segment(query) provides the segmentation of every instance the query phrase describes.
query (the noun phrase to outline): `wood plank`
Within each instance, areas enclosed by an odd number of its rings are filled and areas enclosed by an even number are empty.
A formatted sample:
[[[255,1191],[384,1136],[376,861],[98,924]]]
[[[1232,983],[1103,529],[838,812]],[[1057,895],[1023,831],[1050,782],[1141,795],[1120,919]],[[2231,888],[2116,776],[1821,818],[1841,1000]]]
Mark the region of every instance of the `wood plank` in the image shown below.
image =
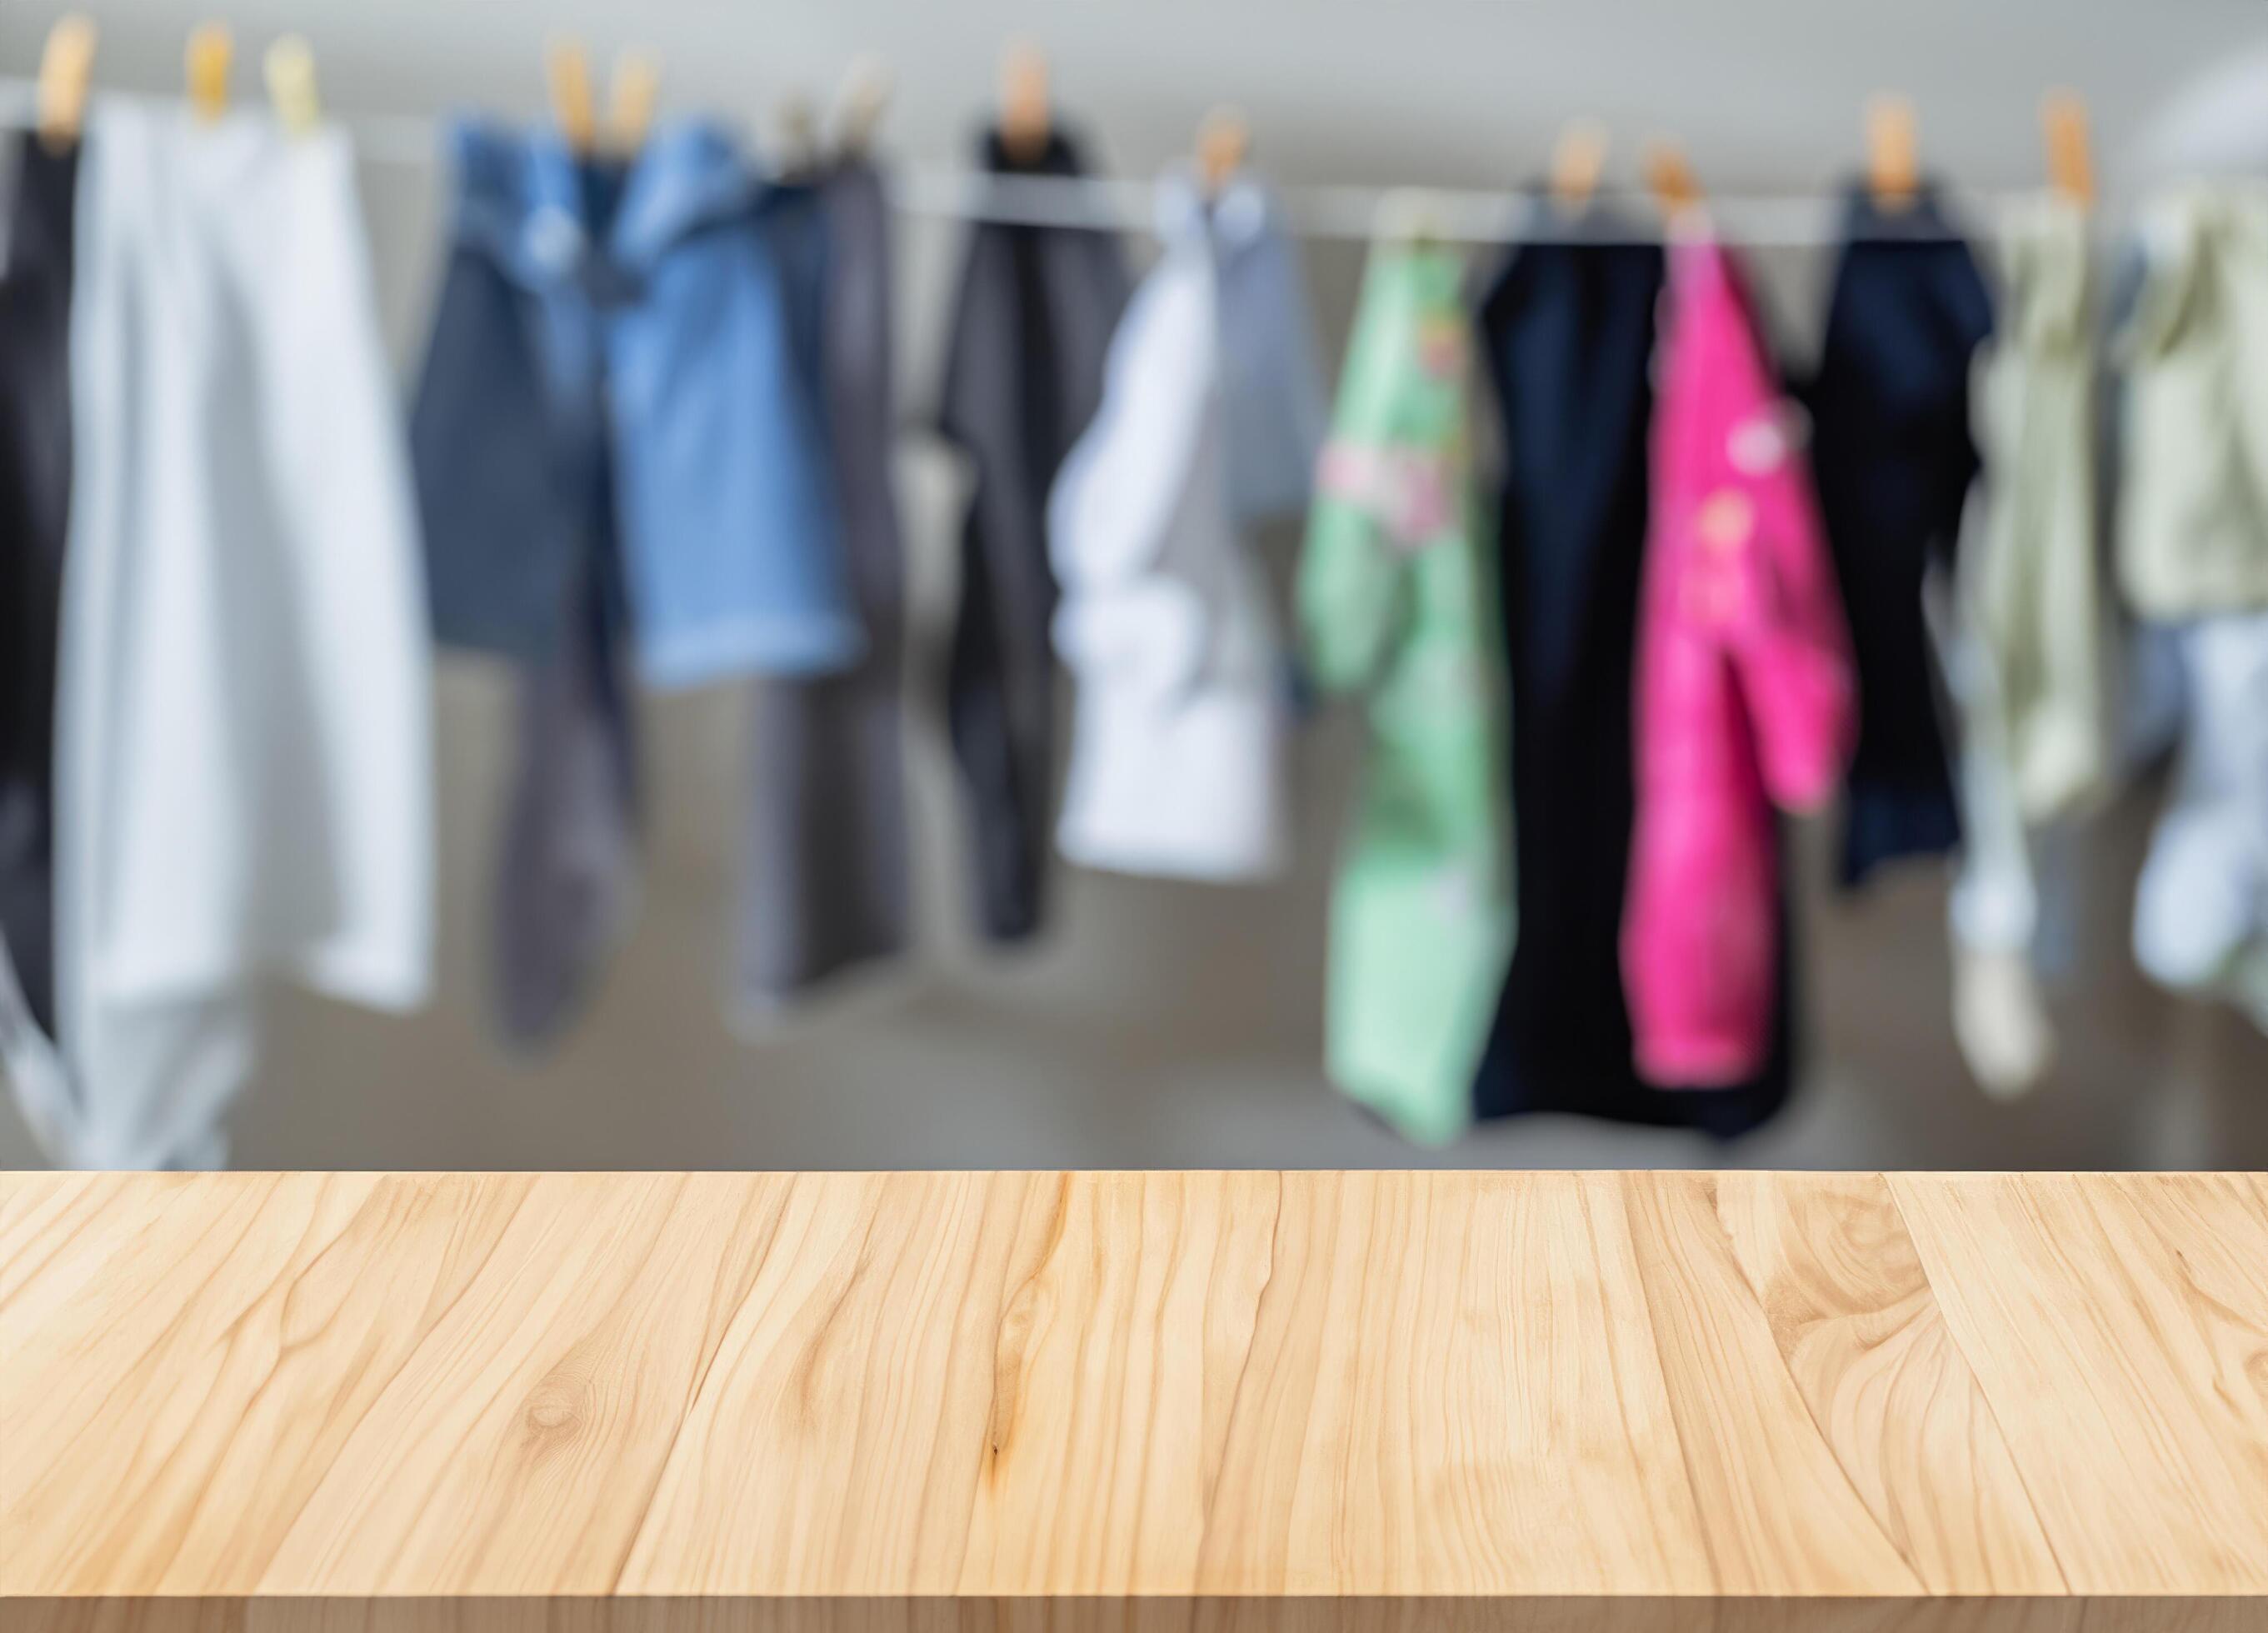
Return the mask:
[[[1953,1334],[1985,1393],[2071,1585],[2079,1593],[2200,1592],[2268,1595],[2268,1191],[2246,1175],[1894,1176],[1889,1180]]]
[[[1489,1587],[1539,1579],[1596,1592],[1632,1576],[1678,1593],[1712,1586],[1624,1246],[1602,1278],[1594,1232],[1617,1225],[1611,1184],[1575,1179],[1442,1188],[1414,1176],[1213,1175],[1059,1178],[988,1221],[944,1207],[843,1215],[830,1230],[859,1244],[866,1275],[821,1275],[747,1312],[696,1407],[622,1586],[636,1592],[819,1592],[845,1578],[961,1594],[1398,1592],[1437,1579]],[[814,1347],[824,1343],[826,1388],[811,1387]],[[841,1448],[850,1465],[812,1457],[814,1445]],[[907,1329],[936,1353],[909,1361]],[[943,1314],[909,1324],[904,1312],[934,1306]]]
[[[530,1184],[477,1270],[423,1330],[298,1504],[297,1514],[256,1577],[260,1591],[280,1593],[604,1593],[613,1589],[694,1391],[769,1250],[792,1184],[700,1175],[547,1175]]]
[[[1717,1179],[1703,1173],[1630,1174],[1624,1181],[1650,1320],[1692,1487],[1698,1496],[1721,1587],[1734,1594],[1919,1593],[1922,1582],[1872,1512],[1812,1416],[1779,1352],[1771,1324],[1743,1273],[1717,1210]]]
[[[1760,1173],[1727,1173],[1712,1181],[1720,1221],[1811,1420],[1873,1519],[1933,1594],[2055,1594],[2068,1586],[1983,1390],[1954,1342],[1886,1179],[1879,1174],[1826,1175],[1799,1188]]]
[[[1358,1629],[1497,1625],[1512,1603],[1523,1629],[2098,1633],[2268,1626],[2268,1193],[2243,1177],[1215,1173],[25,1176],[0,1179],[0,1625],[15,1627],[612,1629],[1007,1629],[1010,1624]]]

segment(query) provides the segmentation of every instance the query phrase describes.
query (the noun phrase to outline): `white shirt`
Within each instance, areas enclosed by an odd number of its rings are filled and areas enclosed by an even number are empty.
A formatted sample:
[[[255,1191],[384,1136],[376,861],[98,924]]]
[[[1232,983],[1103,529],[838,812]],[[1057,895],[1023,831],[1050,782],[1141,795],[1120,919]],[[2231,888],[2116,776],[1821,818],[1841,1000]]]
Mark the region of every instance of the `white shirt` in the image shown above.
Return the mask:
[[[284,972],[335,996],[393,1009],[421,1004],[431,982],[431,856],[430,647],[401,415],[379,332],[348,145],[335,130],[291,137],[263,115],[239,113],[207,127],[182,113],[99,102],[82,158],[72,336],[75,461],[59,651],[56,881],[59,1087],[33,1091],[26,1108],[57,1159],[92,1166],[202,1166],[222,1159],[221,1114],[251,1074],[258,978]]]

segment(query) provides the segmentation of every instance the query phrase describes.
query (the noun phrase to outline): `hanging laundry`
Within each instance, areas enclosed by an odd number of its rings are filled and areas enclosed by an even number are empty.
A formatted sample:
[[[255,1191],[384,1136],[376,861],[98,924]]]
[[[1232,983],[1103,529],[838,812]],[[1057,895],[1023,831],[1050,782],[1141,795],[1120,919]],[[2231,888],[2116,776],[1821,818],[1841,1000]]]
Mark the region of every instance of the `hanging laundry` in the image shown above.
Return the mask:
[[[753,674],[828,673],[856,661],[864,645],[841,548],[821,391],[817,311],[826,229],[811,188],[769,184],[753,174],[727,134],[697,122],[658,129],[630,163],[576,158],[561,136],[463,122],[448,135],[458,193],[449,258],[412,423],[438,635],[446,644],[515,656],[541,655],[561,639],[589,562],[616,555],[642,678],[669,688]]]
[[[1854,722],[1847,635],[1801,454],[1740,283],[1723,248],[1705,237],[1681,237],[1674,245],[1656,371],[1651,519],[1640,610],[1635,828],[1622,953],[1639,1074],[1660,1086],[1737,1085],[1763,1068],[1771,1049],[1780,891],[1773,807],[1802,812],[1825,801],[1846,765]]]
[[[1498,528],[1512,724],[1511,758],[1519,936],[1474,1092],[1480,1116],[1557,1110],[1737,1136],[1769,1118],[1785,1100],[1789,1087],[1789,938],[1781,925],[1770,1057],[1751,1080],[1721,1089],[1660,1090],[1638,1078],[1618,954],[1633,828],[1633,678],[1640,574],[1648,516],[1647,445],[1656,309],[1665,277],[1661,249],[1629,241],[1630,225],[1603,210],[1561,225],[1559,235],[1602,240],[1528,244],[1513,252],[1480,306],[1481,335],[1500,411],[1506,467]]]
[[[819,375],[826,227],[812,190],[760,180],[722,132],[695,122],[657,129],[631,163],[578,158],[559,136],[463,122],[449,133],[458,191],[450,256],[411,424],[438,636],[446,644],[513,657],[520,666],[516,769],[498,856],[492,951],[502,1026],[516,1042],[542,1041],[569,1024],[629,923],[635,902],[638,791],[630,653],[646,682],[673,688],[751,674],[807,675],[842,669],[865,646],[842,549]]]
[[[34,1025],[52,1035],[54,1026],[53,886],[55,732],[57,640],[70,480],[69,334],[78,148],[76,141],[57,151],[29,131],[0,134],[0,940]]]
[[[1846,790],[1841,877],[1847,886],[1862,883],[1877,866],[1905,857],[1950,853],[1961,839],[1951,757],[1940,717],[1943,691],[1925,622],[1921,585],[1932,564],[1950,564],[1965,500],[1980,462],[1970,432],[1969,394],[1973,361],[1993,328],[1991,299],[1970,249],[1954,227],[1933,188],[1925,187],[1902,205],[1879,204],[1864,188],[1852,190],[1817,372],[1808,389],[1815,476],[1851,627],[1859,694],[1859,738]]]
[[[2022,823],[1997,748],[1964,741],[1960,772],[1960,806],[1963,832],[1962,859],[1948,895],[1948,919],[1953,944],[1951,1012],[1955,1041],[1973,1078],[1989,1095],[2014,1100],[2039,1084],[2052,1063],[2056,1039],[2033,965],[2040,916],[2039,885],[2034,864],[2033,836]],[[1974,697],[1957,654],[1947,653],[1949,679],[1965,711]],[[1963,728],[1975,742],[1977,727]]]
[[[2185,186],[2151,202],[2141,217],[2141,275],[2118,343],[2126,363],[2119,564],[2124,592],[2150,636],[2178,656],[2183,711],[2175,777],[2139,882],[2132,940],[2141,967],[2164,986],[2230,1000],[2268,1031],[2268,188],[2248,181]]]
[[[1326,1046],[1329,1075],[1341,1089],[1417,1141],[1447,1143],[1470,1122],[1473,1078],[1488,1035],[1514,937],[1500,625],[1491,541],[1474,488],[1468,408],[1472,345],[1459,255],[1432,244],[1387,241],[1371,250],[1299,577],[1298,597],[1308,667],[1322,686],[1362,698],[1371,731],[1358,813],[1332,893]]]
[[[1101,407],[1064,464],[1048,508],[1051,559],[1062,593],[1054,640],[1078,687],[1071,761],[1057,842],[1068,859],[1094,868],[1218,880],[1267,877],[1287,857],[1285,653],[1261,565],[1243,534],[1256,522],[1305,508],[1325,414],[1297,259],[1264,190],[1249,178],[1233,178],[1209,202],[1192,178],[1173,173],[1159,185],[1160,261],[1136,293],[1110,348]]]
[[[864,159],[847,159],[828,173],[819,186],[828,233],[823,325],[823,383],[835,478],[854,594],[868,644],[864,660],[843,675],[759,681],[753,701],[756,756],[752,758],[738,917],[739,1002],[753,1012],[777,1008],[833,974],[900,953],[908,940],[909,912],[902,725],[902,551],[891,466],[895,429],[888,202],[881,175]]]
[[[1965,525],[1948,615],[1936,644],[1962,725],[1957,783],[1962,851],[1949,899],[1955,1034],[1979,1085],[2003,1098],[2022,1092],[2043,1078],[2052,1058],[2054,1035],[2033,967],[2043,940],[2043,894],[2065,894],[2071,820],[2102,789],[2110,772],[2110,620],[2099,558],[2095,333],[2089,219],[2081,203],[2049,194],[2012,212],[1999,239],[2002,320],[1980,354],[1974,386],[1976,429],[1984,466]]]
[[[1010,943],[1033,935],[1042,919],[1047,856],[1055,804],[1055,666],[1049,635],[1057,600],[1045,519],[1049,496],[1064,458],[1086,429],[1101,400],[1105,356],[1127,298],[1127,276],[1116,239],[1097,231],[987,221],[973,227],[957,291],[941,394],[939,431],[970,459],[976,484],[961,535],[960,592],[946,688],[950,736],[968,791],[978,921],[988,939]],[[1086,173],[1076,143],[1057,129],[1038,152],[1025,156],[993,130],[981,140],[982,168],[1000,175],[1077,177]]]
[[[2145,265],[2132,313],[2119,337],[2125,369],[2124,467],[2118,521],[2120,576],[2126,600],[2141,617],[2163,622],[2268,607],[2268,185],[2224,182],[2183,188],[2150,202],[2139,225]]]
[[[1948,921],[1952,944],[1952,1019],[1955,1041],[1978,1085],[1995,1098],[2012,1099],[2037,1085],[2052,1063],[2056,1039],[2039,983],[2038,965],[2062,952],[2068,938],[2079,831],[2071,814],[2036,824],[2027,819],[2003,728],[2006,712],[1998,695],[1999,671],[1972,619],[1948,607],[1933,622],[1935,646],[1962,725],[1956,785],[1962,835],[1959,861],[1948,896]],[[1963,545],[1963,558],[1970,561],[1981,545]]]
[[[515,707],[514,769],[496,854],[490,937],[498,1017],[504,1037],[517,1044],[537,1045],[561,1032],[580,1010],[636,916],[642,797],[635,704],[630,694],[619,586],[607,574],[609,558],[585,563],[571,587],[570,620],[551,650],[522,664]]]
[[[1955,582],[1933,579],[1926,592],[1933,644],[1961,727],[1955,780],[1962,842],[1946,911],[1951,945],[1951,1020],[1957,1047],[1979,1087],[1995,1099],[2014,1099],[2038,1085],[2052,1063],[2056,1039],[2034,965],[2047,939],[2045,907],[2070,857],[2067,823],[2032,824],[2025,818],[2005,730],[1998,668],[1975,613],[1972,578],[1987,549],[1985,515],[1997,485],[2007,476],[1995,460],[1968,511]]]
[[[273,971],[349,1000],[398,1010],[422,1003],[430,982],[431,860],[430,662],[412,504],[394,389],[379,335],[347,140],[334,129],[289,136],[264,117],[234,114],[206,124],[189,113],[98,103],[80,165],[71,367],[75,469],[60,631],[55,864],[58,1040],[64,1074],[31,1119],[59,1159],[101,1166],[207,1166],[225,1155],[220,1119],[254,1066],[255,983]]]
[[[2264,1031],[2268,1031],[2268,610],[2192,620],[2175,628],[2185,680],[2187,725],[2167,806],[2154,834],[2138,889],[2133,938],[2137,960],[2153,978],[2172,989],[2225,998],[2242,1008]]]
[[[2094,335],[2096,331],[2088,217],[2076,202],[2049,195],[2011,215],[2000,239],[2003,313],[1999,335],[1982,351],[1976,379],[1977,432],[1984,460],[1980,536],[1965,548],[1958,575],[1962,607],[1992,665],[1993,725],[2026,820],[2043,821],[2070,813],[2099,791],[2108,774],[2108,616],[2099,570]]]

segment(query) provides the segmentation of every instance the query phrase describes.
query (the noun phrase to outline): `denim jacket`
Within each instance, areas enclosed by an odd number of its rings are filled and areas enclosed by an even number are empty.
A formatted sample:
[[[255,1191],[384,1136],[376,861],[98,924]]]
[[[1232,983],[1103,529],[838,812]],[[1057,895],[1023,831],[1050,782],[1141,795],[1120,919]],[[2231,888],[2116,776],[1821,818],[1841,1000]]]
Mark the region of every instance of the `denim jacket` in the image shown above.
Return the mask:
[[[446,644],[531,658],[556,650],[578,567],[598,556],[601,578],[622,585],[644,679],[660,687],[690,686],[738,673],[821,673],[856,661],[865,644],[839,547],[818,376],[818,308],[826,256],[824,227],[810,189],[769,185],[752,173],[727,136],[697,122],[663,128],[626,170],[578,161],[556,135],[463,122],[450,134],[460,188],[451,258],[412,424],[438,632]]]

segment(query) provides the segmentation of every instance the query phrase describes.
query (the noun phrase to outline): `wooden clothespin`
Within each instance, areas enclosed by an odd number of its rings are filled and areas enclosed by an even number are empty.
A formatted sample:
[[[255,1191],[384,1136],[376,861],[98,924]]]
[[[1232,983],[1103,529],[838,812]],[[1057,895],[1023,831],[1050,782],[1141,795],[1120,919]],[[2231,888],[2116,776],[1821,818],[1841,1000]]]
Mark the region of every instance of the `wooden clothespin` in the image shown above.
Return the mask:
[[[1649,144],[1645,159],[1646,182],[1666,221],[1674,224],[1690,217],[1702,207],[1703,193],[1698,180],[1682,150],[1674,142],[1658,141]]]
[[[184,55],[188,98],[198,119],[209,122],[219,119],[227,110],[228,82],[232,56],[232,38],[226,26],[217,22],[207,22],[192,30]]]
[[[1002,56],[999,83],[998,133],[1009,157],[1026,163],[1037,158],[1046,151],[1052,127],[1049,66],[1038,47],[1028,40],[1012,41]]]
[[[1208,197],[1218,196],[1245,163],[1250,149],[1249,128],[1241,113],[1233,107],[1222,107],[1210,111],[1200,123],[1196,140],[1196,163],[1200,186]]]
[[[571,151],[578,157],[588,157],[597,145],[597,122],[588,56],[583,43],[571,37],[554,40],[547,49],[545,65],[552,117]]]
[[[836,98],[833,122],[836,148],[843,155],[855,158],[866,153],[891,100],[894,88],[889,72],[878,58],[862,55],[850,64]]]
[[[1568,216],[1579,215],[1594,196],[1604,169],[1610,139],[1605,124],[1594,119],[1580,118],[1570,121],[1561,131],[1552,152],[1549,180],[1550,195],[1557,208]]]
[[[1867,106],[1867,129],[1869,193],[1878,208],[1896,211],[1911,206],[1918,195],[1920,184],[1917,118],[1912,102],[1902,95],[1885,93],[1874,97]]]
[[[608,143],[614,151],[623,157],[634,156],[644,146],[653,121],[659,99],[660,72],[657,61],[644,53],[628,52],[617,56],[611,82],[607,127]]]
[[[2061,90],[2050,92],[2042,102],[2042,115],[2050,186],[2059,195],[2084,209],[2091,209],[2097,196],[2088,112],[2084,100],[2075,91]]]
[[[77,141],[81,131],[99,34],[94,21],[81,13],[66,14],[55,24],[48,37],[41,59],[36,90],[36,128],[41,141],[52,150],[65,150]]]
[[[263,70],[271,103],[280,123],[290,135],[301,137],[313,131],[320,124],[320,115],[313,54],[306,40],[296,34],[285,34],[272,42],[263,58]]]

